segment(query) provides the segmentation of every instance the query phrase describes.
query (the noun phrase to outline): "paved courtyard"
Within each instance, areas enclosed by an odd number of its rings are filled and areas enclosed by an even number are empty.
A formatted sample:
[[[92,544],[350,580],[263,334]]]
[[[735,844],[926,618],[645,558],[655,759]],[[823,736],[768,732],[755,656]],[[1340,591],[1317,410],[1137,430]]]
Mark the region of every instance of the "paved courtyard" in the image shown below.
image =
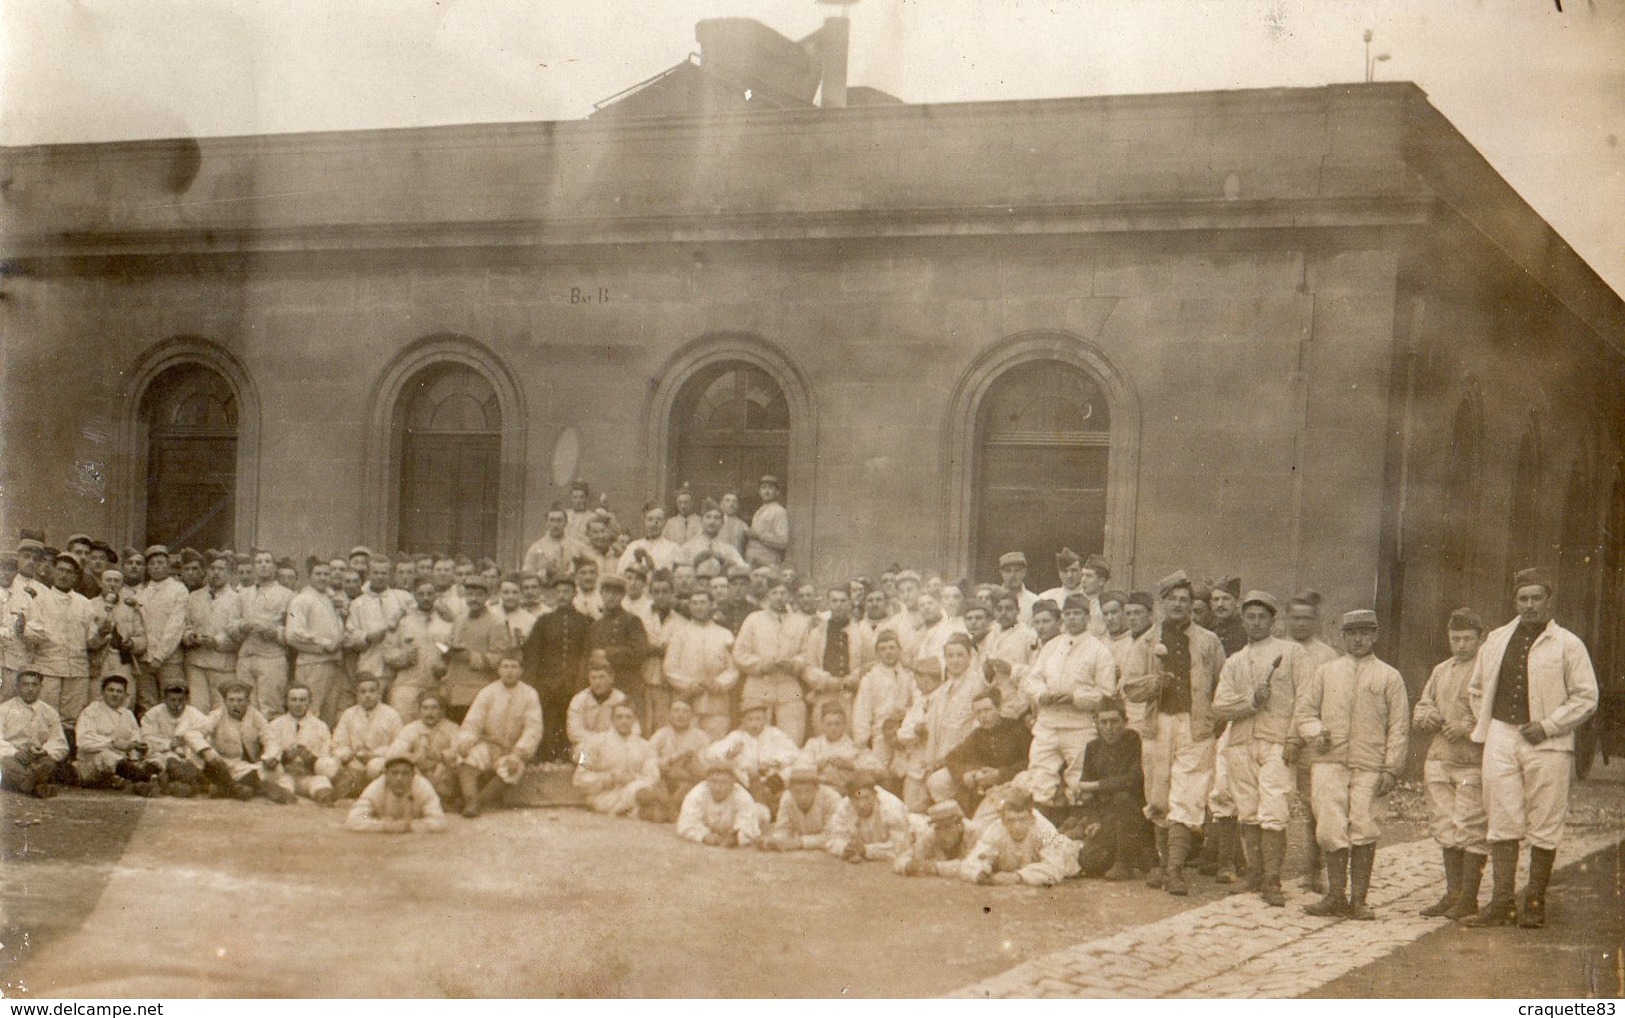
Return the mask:
[[[1618,958],[1617,819],[1625,788],[1617,778],[1586,786],[1554,888],[1553,930],[1468,932],[1414,915],[1438,890],[1438,853],[1414,819],[1396,818],[1378,862],[1372,897],[1381,921],[1365,924],[1316,920],[1301,914],[1299,892],[1284,911],[1196,879],[1191,898],[1179,899],[1133,884],[1074,881],[1053,889],[975,887],[948,881],[898,878],[880,864],[853,866],[819,854],[777,855],[708,849],[679,842],[671,829],[566,810],[508,810],[472,822],[453,817],[446,835],[408,838],[350,835],[339,828],[341,813],[309,806],[137,799],[74,792],[45,803],[5,795],[4,942],[0,947],[0,986],[7,996],[98,997],[317,996],[1113,996],[1475,995],[1517,958],[1538,969],[1557,994],[1620,993],[1606,979]],[[1455,984],[1403,965],[1374,983],[1369,975],[1431,951],[1457,959],[1476,949],[1481,975],[1460,969]],[[1294,830],[1289,869],[1301,855],[1302,831]],[[1506,992],[1530,987],[1531,973]]]

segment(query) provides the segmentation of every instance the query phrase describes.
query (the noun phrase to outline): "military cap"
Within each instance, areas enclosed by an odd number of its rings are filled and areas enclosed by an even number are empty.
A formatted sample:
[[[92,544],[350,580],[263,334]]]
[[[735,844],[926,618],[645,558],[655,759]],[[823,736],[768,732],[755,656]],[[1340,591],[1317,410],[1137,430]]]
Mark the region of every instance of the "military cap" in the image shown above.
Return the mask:
[[[625,594],[627,588],[627,584],[624,578],[615,574],[610,574],[602,579],[599,585],[601,590],[617,590]]]
[[[385,770],[397,764],[404,764],[409,767],[414,767],[415,763],[410,756],[404,753],[392,753],[387,756],[384,764]]]
[[[756,710],[768,710],[769,708],[767,701],[758,697],[753,697],[742,701],[740,709],[741,715]]]
[[[359,545],[352,548],[349,552],[346,558],[352,558],[359,555],[364,556],[370,559],[374,557],[374,552],[368,547]]]
[[[1536,566],[1519,571],[1513,576],[1513,588],[1514,592],[1524,587],[1537,585],[1544,587],[1549,595],[1555,588],[1554,580],[1550,571],[1543,567]]]
[[[19,531],[19,541],[33,541],[43,547],[46,539],[45,533],[43,530],[28,528],[21,528]]]
[[[70,546],[75,543],[83,543],[89,546],[93,544],[93,538],[89,535],[81,532],[70,535],[64,543],[64,547]]]
[[[186,548],[181,551],[179,558],[180,562],[184,564],[191,563],[204,564],[205,560],[203,555],[191,548]]]
[[[1482,633],[1485,627],[1481,616],[1471,608],[1461,607],[1453,611],[1449,619],[1447,630],[1454,631],[1474,630]]]
[[[1006,790],[1003,796],[1002,809],[1011,810],[1031,810],[1033,806],[1033,797],[1027,790],[1017,787],[1013,787]]]
[[[603,668],[610,668],[612,667],[607,655],[607,651],[603,649],[596,649],[591,651],[586,663],[588,668],[600,667]]]
[[[1190,585],[1193,601],[1210,602],[1213,588],[1210,582],[1203,580],[1195,580]]]
[[[764,474],[759,481],[759,485],[772,485],[776,487],[782,487],[782,482],[777,476],[770,474]]]
[[[1066,597],[1061,610],[1080,610],[1087,614],[1090,612],[1090,600],[1087,596],[1079,594],[1071,594]]]
[[[228,692],[233,689],[240,688],[251,691],[255,688],[252,683],[245,679],[234,675],[229,675],[220,682],[218,688],[221,694]]]
[[[1031,611],[1032,616],[1045,612],[1059,615],[1061,610],[1059,605],[1052,599],[1044,598],[1033,603]]]
[[[805,764],[797,764],[791,768],[789,772],[788,783],[792,784],[799,783],[816,783],[818,779],[817,771],[813,766]]]
[[[103,552],[104,556],[108,558],[110,562],[116,563],[119,559],[118,551],[106,541],[96,540],[91,542],[90,550]]]
[[[750,567],[743,565],[735,565],[729,567],[726,572],[728,580],[743,579],[747,580],[751,578],[752,573]]]
[[[76,553],[65,551],[59,551],[53,558],[53,562],[58,563],[67,562],[71,564],[77,569],[82,569],[84,564],[80,556]]]
[[[482,575],[478,574],[473,574],[463,581],[464,588],[476,587],[484,591],[489,591],[491,586],[490,581]]]
[[[713,760],[707,767],[705,772],[708,777],[717,774],[726,774],[731,777],[734,773],[732,768],[728,763],[718,760]]]
[[[1279,609],[1275,598],[1270,593],[1260,590],[1253,590],[1248,592],[1240,602],[1242,608],[1252,604],[1257,604],[1267,608],[1273,616],[1278,614]]]
[[[1103,591],[1098,600],[1102,606],[1111,602],[1115,602],[1123,606],[1127,606],[1130,602],[1128,592],[1117,589]]]
[[[1288,603],[1289,610],[1298,607],[1306,607],[1318,613],[1322,600],[1322,595],[1317,591],[1310,589],[1301,592],[1293,596]]]
[[[166,694],[173,691],[185,692],[189,692],[189,687],[185,681],[172,679],[164,683],[162,692]]]
[[[1082,560],[1078,555],[1069,548],[1063,547],[1055,556],[1058,567],[1063,569],[1073,565],[1081,564]]]
[[[1233,576],[1224,576],[1213,582],[1213,589],[1217,591],[1223,591],[1229,594],[1233,598],[1240,599],[1242,595],[1241,581],[1239,577]]]
[[[1096,553],[1088,556],[1083,563],[1085,568],[1095,573],[1103,579],[1109,578],[1111,574],[1109,563],[1102,555]]]
[[[143,553],[145,558],[150,559],[155,556],[161,555],[167,558],[170,554],[169,550],[166,545],[154,544],[147,547]]]
[[[145,558],[140,549],[133,546],[126,546],[123,550],[122,555],[125,560],[136,558]]]
[[[1182,587],[1194,594],[1194,589],[1191,580],[1183,570],[1179,570],[1163,578],[1157,583],[1158,595],[1165,598],[1173,591]]]
[[[41,541],[31,538],[24,538],[19,541],[16,549],[19,554],[26,551],[43,552],[45,547]]]
[[[1001,569],[1008,566],[1019,566],[1026,567],[1028,564],[1027,559],[1024,553],[1020,551],[1013,551],[1002,554],[999,558],[998,564]]]
[[[702,502],[700,508],[701,514],[713,511],[720,512],[720,503],[715,499],[707,496]]]
[[[1345,630],[1356,629],[1378,629],[1378,619],[1374,610],[1366,609],[1359,609],[1346,612],[1342,618],[1341,629]]]

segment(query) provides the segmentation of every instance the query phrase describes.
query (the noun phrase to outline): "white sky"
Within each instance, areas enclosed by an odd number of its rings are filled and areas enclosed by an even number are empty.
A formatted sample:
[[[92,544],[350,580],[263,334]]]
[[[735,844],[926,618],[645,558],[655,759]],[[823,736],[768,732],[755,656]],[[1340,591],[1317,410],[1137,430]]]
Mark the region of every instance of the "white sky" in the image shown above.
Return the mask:
[[[874,85],[913,103],[1323,84],[1363,80],[1365,28],[1373,29],[1379,79],[1416,81],[1449,119],[1618,292],[1625,293],[1625,0],[1545,0],[865,0],[853,9],[852,83]],[[828,8],[796,0],[0,0],[0,142],[9,144],[579,118],[596,102],[677,62],[696,47],[692,26],[704,16],[751,16],[794,38],[816,30]]]

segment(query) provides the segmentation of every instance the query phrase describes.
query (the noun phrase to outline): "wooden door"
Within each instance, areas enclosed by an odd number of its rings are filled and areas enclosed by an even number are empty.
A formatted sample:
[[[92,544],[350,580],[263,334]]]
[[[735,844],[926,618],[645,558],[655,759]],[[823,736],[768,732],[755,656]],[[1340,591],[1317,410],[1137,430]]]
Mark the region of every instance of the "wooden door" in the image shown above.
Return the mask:
[[[689,483],[699,505],[704,498],[719,498],[727,491],[737,492],[741,502],[740,516],[748,522],[761,503],[757,493],[762,475],[773,474],[785,482],[786,502],[789,496],[788,455],[790,421],[787,400],[776,382],[764,371],[752,365],[732,363],[712,367],[687,383],[677,402],[673,421],[677,447],[677,481]]]

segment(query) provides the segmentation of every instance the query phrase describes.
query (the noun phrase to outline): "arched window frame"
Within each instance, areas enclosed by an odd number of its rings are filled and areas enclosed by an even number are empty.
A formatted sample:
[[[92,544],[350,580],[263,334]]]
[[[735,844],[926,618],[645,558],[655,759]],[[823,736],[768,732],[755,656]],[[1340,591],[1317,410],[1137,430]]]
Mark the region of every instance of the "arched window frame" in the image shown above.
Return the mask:
[[[976,526],[979,424],[982,403],[997,379],[1013,368],[1032,361],[1055,360],[1083,370],[1093,379],[1107,402],[1111,422],[1107,475],[1107,496],[1104,554],[1112,566],[1114,581],[1133,583],[1136,533],[1135,508],[1141,426],[1140,400],[1133,386],[1097,346],[1071,333],[1043,331],[1023,333],[998,341],[976,358],[963,374],[951,397],[945,427],[943,513],[947,523],[945,560],[956,575],[966,575],[974,565],[971,558]]]
[[[496,552],[500,562],[516,565],[521,557],[526,524],[524,517],[526,415],[522,392],[504,363],[488,348],[472,338],[454,334],[436,334],[407,345],[385,368],[371,392],[364,457],[362,534],[376,550],[393,549],[399,541],[401,447],[396,414],[407,386],[424,371],[444,363],[472,368],[486,378],[497,395],[502,420]]]
[[[261,412],[258,392],[245,368],[228,350],[211,340],[195,336],[176,336],[163,340],[147,350],[125,375],[116,479],[112,487],[118,498],[114,528],[124,541],[143,544],[147,521],[148,426],[142,408],[152,384],[172,368],[195,364],[222,375],[233,391],[237,412],[234,540],[239,549],[254,546],[257,535]]]
[[[714,333],[699,337],[678,350],[652,378],[645,420],[644,486],[663,504],[668,504],[680,479],[676,474],[677,434],[673,420],[680,395],[690,380],[706,369],[725,362],[742,362],[762,369],[777,383],[789,406],[788,486],[785,499],[791,518],[791,543],[787,558],[805,571],[811,568],[815,534],[817,419],[816,406],[802,372],[776,347],[760,337],[745,333]]]

